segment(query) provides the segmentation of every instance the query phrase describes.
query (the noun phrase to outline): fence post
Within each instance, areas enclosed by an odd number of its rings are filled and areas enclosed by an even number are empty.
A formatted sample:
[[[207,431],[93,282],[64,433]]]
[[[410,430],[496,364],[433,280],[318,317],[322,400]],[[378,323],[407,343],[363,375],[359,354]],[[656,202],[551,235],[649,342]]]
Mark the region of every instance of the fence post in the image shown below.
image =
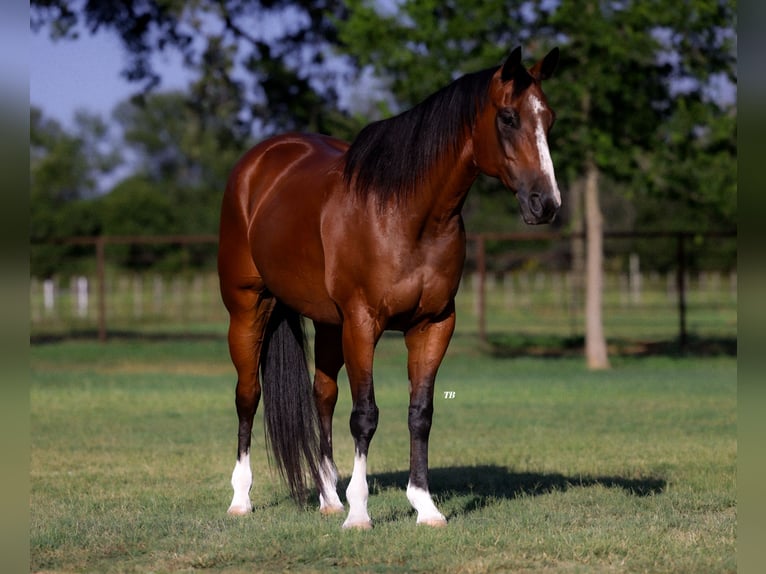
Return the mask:
[[[477,277],[478,284],[476,289],[477,297],[478,319],[478,327],[479,337],[482,342],[486,342],[486,321],[485,298],[486,262],[485,253],[485,236],[480,233],[476,235],[476,255]]]
[[[98,236],[96,240],[97,274],[98,288],[98,338],[100,342],[105,342],[107,338],[106,325],[106,292],[105,281],[105,243],[106,241],[104,236]]]
[[[43,281],[43,305],[46,314],[52,314],[55,308],[56,286],[55,282],[53,278],[48,278]]]
[[[87,317],[89,304],[89,286],[87,277],[81,276],[73,279],[74,289],[76,293],[77,309],[77,316],[81,318]]]
[[[685,279],[686,271],[685,238],[684,232],[677,235],[677,275],[676,279],[678,295],[679,327],[679,343],[682,349],[686,347],[687,341],[686,318],[686,299],[685,295],[686,283]]]

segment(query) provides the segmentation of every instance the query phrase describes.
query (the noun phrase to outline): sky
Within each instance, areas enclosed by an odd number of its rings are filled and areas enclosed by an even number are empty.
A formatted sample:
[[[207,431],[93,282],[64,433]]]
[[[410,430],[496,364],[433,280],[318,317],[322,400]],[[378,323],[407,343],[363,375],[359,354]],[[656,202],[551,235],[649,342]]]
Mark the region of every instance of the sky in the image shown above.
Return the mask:
[[[116,105],[138,90],[138,85],[130,83],[119,74],[125,63],[125,55],[118,38],[114,34],[100,33],[94,36],[84,32],[77,40],[60,40],[55,42],[49,39],[47,31],[30,32],[29,47],[29,90],[30,104],[41,108],[47,116],[54,118],[71,127],[75,111],[83,108],[107,117]],[[188,81],[188,77],[178,59],[159,57],[155,61],[162,78],[161,89],[182,88]]]

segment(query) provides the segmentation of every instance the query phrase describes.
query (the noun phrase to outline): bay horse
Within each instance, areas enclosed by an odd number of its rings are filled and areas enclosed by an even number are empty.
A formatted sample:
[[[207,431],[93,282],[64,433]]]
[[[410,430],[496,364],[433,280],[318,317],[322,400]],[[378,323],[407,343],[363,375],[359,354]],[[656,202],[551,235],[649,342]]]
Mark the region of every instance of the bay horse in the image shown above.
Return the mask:
[[[555,119],[540,84],[552,74],[558,61],[557,47],[528,70],[521,64],[521,48],[516,48],[501,66],[465,75],[400,115],[367,125],[351,144],[323,135],[290,134],[269,138],[249,150],[232,170],[222,201],[218,263],[221,294],[230,316],[228,346],[237,374],[238,453],[231,480],[234,493],[228,512],[237,516],[252,512],[250,452],[253,419],[263,391],[266,435],[279,470],[296,501],[305,502],[308,475],[318,487],[321,514],[345,512],[336,489],[338,474],[333,457],[332,418],[338,394],[337,375],[345,363],[352,397],[350,428],[355,444],[353,471],[346,492],[349,509],[343,528],[370,528],[366,460],[378,419],[373,383],[373,354],[383,330],[402,330],[408,354],[410,458],[407,498],[418,514],[416,523],[443,526],[447,521],[433,502],[428,485],[428,442],[431,429],[435,378],[455,327],[455,299],[465,257],[466,239],[461,212],[468,190],[480,172],[496,177],[517,196],[524,221],[530,225],[551,222],[562,203],[548,146],[548,133]],[[312,385],[306,360],[302,317],[314,321],[315,371]]]

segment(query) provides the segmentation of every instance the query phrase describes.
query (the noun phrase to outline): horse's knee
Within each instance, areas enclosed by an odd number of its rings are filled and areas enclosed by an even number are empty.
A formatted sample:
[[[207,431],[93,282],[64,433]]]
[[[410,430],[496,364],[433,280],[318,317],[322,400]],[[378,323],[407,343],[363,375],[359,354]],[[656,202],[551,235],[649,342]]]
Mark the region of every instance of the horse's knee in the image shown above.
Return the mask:
[[[427,440],[431,429],[433,413],[433,404],[432,400],[413,402],[409,405],[408,418],[408,424],[411,435],[415,438],[423,440]]]

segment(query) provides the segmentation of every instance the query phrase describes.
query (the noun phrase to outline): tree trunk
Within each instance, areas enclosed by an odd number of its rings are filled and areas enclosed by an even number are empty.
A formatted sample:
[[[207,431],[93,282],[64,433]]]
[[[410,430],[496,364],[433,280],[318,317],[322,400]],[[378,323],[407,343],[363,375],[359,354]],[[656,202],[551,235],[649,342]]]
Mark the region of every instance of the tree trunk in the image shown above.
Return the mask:
[[[599,190],[598,180],[599,174],[598,168],[591,157],[586,164],[585,189],[586,265],[585,337],[585,354],[588,368],[593,370],[610,368],[608,357],[602,319],[603,271],[603,223],[598,194]]]
[[[570,312],[572,335],[581,334],[581,326],[578,319],[584,303],[585,267],[585,247],[583,201],[584,178],[577,178],[568,189],[567,202],[570,212],[571,229],[572,235],[570,240],[571,262],[571,273]]]

